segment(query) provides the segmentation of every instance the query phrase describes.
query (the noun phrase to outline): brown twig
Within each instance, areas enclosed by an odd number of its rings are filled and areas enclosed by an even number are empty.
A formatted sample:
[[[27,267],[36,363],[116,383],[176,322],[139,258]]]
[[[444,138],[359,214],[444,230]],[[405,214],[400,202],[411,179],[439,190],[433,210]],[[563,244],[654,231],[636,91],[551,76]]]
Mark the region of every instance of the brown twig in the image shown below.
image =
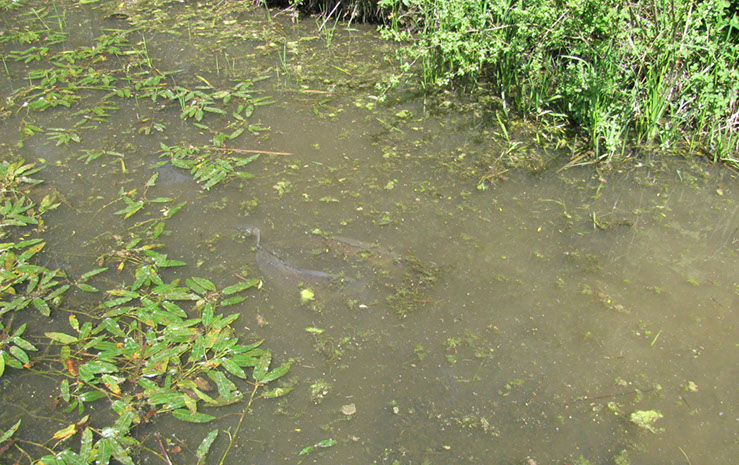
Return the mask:
[[[156,433],[155,436],[156,438],[168,465],[172,465],[172,463],[162,442],[159,433]]]
[[[648,393],[653,392],[659,390],[654,387],[647,390],[635,389],[628,391],[619,393],[594,396],[583,396],[570,401],[565,403],[565,406],[577,402],[588,401],[619,397],[627,395],[635,394],[640,392],[643,393]]]

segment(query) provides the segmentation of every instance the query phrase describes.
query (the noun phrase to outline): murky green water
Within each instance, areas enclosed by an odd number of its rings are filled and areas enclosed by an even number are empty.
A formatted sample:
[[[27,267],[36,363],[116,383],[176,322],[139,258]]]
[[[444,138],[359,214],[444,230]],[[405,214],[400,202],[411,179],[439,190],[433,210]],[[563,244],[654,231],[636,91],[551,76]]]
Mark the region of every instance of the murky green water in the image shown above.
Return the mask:
[[[106,120],[79,131],[80,141],[58,145],[41,132],[15,147],[24,121],[43,128],[68,127],[79,119],[68,114],[100,100],[93,90],[72,106],[31,113],[14,107],[2,120],[2,157],[46,161],[38,196],[57,190],[64,204],[46,217],[48,245],[42,260],[77,277],[104,260],[113,268],[121,261],[111,254],[129,239],[133,226],[178,202],[188,203],[167,222],[159,251],[189,264],[161,272],[166,279],[201,275],[225,286],[237,275],[264,278],[264,286],[233,310],[242,314],[235,324],[247,340],[265,338],[278,360],[295,359],[290,376],[296,387],[286,398],[256,402],[226,463],[288,463],[509,464],[530,457],[538,463],[612,464],[626,450],[631,463],[732,463],[738,452],[736,407],[739,216],[736,175],[724,167],[673,159],[644,158],[620,169],[562,168],[569,158],[510,128],[523,150],[545,152],[549,165],[532,174],[525,169],[478,190],[487,163],[508,147],[491,115],[450,95],[427,101],[411,89],[392,91],[388,103],[373,105],[374,85],[389,68],[393,51],[364,26],[319,33],[311,19],[295,24],[274,12],[271,25],[260,10],[223,19],[241,26],[244,38],[215,46],[218,37],[199,38],[177,25],[180,36],[143,30],[149,56],[159,71],[181,70],[171,77],[179,85],[230,89],[240,80],[265,76],[253,89],[275,103],[257,107],[249,122],[260,126],[224,143],[238,156],[262,155],[241,170],[254,176],[222,183],[206,191],[184,170],[168,165],[155,168],[163,145],[204,146],[234,119],[228,114],[205,114],[201,128],[181,119],[179,104],[120,98]],[[3,402],[0,430],[23,418],[27,440],[41,441],[77,418],[50,410],[59,380],[8,371],[0,381]],[[243,405],[212,412],[222,416],[215,425],[191,425],[162,417],[135,430],[155,450],[155,430],[195,449],[208,430],[233,430]],[[68,49],[89,43],[106,29],[126,28],[129,23],[100,18],[102,9],[67,9]],[[120,195],[136,189],[136,199],[175,198],[169,204],[150,204],[126,221],[114,213],[125,207]],[[23,85],[26,68],[8,58],[1,86],[4,97]],[[637,410],[659,410],[661,433],[646,432],[628,420]],[[69,293],[63,309],[95,305],[94,298]],[[116,287],[133,265],[126,264],[121,272],[104,273],[101,286]],[[68,326],[64,309],[38,324],[62,330]],[[333,438],[338,445],[298,457],[302,448]],[[365,244],[341,250],[329,240],[336,234]],[[257,240],[244,230],[258,226],[261,246],[274,258],[258,260]],[[93,423],[111,415],[102,404],[92,409]],[[325,284],[304,270],[319,271],[340,279]],[[301,304],[300,286],[314,291],[315,300]],[[85,151],[115,151],[85,163]],[[169,456],[173,463],[194,463],[185,452]],[[139,463],[164,463],[144,450]],[[5,55],[29,46],[5,43]],[[352,403],[357,413],[345,416],[341,408]],[[144,134],[153,121],[165,129]],[[214,447],[222,452],[227,440],[223,434]],[[176,3],[162,10],[189,11]],[[159,171],[155,186],[144,186]]]

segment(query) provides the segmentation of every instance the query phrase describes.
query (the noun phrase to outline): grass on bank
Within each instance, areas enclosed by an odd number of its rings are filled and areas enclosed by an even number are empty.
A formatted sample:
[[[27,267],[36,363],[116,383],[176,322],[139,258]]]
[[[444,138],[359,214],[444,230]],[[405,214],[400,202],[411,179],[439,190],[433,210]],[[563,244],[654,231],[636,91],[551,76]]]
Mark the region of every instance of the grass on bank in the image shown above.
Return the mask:
[[[655,145],[663,150],[677,148],[707,154],[713,161],[722,161],[739,166],[739,37],[739,15],[728,1],[651,0],[646,2],[605,0],[516,1],[510,0],[380,0],[379,4],[387,13],[388,25],[380,29],[385,37],[403,43],[399,50],[404,78],[417,75],[425,89],[441,86],[469,88],[483,85],[490,86],[512,110],[527,118],[548,118],[567,122],[583,131],[598,160],[607,162],[636,146]]]

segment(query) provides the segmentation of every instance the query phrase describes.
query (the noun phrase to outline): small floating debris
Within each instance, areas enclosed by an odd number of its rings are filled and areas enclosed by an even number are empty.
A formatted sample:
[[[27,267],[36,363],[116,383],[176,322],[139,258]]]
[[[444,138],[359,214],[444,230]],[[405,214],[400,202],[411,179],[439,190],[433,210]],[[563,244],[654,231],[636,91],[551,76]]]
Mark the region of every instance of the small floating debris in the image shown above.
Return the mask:
[[[355,414],[357,410],[355,405],[356,404],[353,403],[345,405],[341,407],[341,413],[347,416],[350,416]]]

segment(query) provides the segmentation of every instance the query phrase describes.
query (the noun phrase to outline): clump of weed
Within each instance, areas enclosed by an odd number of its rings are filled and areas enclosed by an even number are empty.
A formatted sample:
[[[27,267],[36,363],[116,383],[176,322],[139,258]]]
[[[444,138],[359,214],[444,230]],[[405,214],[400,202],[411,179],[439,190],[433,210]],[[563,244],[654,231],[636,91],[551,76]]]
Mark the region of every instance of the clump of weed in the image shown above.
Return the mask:
[[[655,426],[655,422],[664,417],[658,410],[638,410],[631,413],[630,417],[630,421],[639,427],[653,433],[657,433],[665,430],[662,428],[658,428]]]

